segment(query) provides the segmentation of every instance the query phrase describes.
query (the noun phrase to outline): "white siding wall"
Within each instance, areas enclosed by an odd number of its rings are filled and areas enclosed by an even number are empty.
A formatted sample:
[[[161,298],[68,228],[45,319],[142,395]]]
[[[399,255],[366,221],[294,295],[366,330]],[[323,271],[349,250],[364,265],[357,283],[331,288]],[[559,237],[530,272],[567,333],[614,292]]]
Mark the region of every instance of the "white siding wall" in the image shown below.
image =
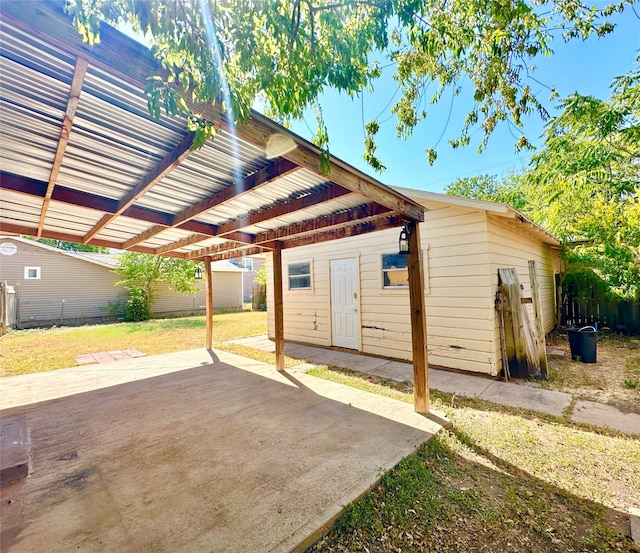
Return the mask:
[[[22,326],[49,323],[72,322],[96,320],[110,315],[102,309],[126,292],[121,286],[113,285],[120,278],[106,267],[54,251],[6,238],[2,242],[12,242],[18,247],[17,253],[11,256],[0,256],[0,280],[17,287],[19,303],[19,318]],[[203,289],[195,295],[185,295],[171,290],[163,283],[152,309],[155,315],[175,313],[189,313],[204,310],[204,283],[200,284]],[[242,308],[242,272],[213,272],[214,308]],[[24,266],[41,267],[41,278],[36,280],[24,279]]]
[[[35,246],[15,241],[18,251],[13,256],[0,256],[0,279],[17,286],[19,302],[19,318],[23,326],[45,321],[55,322],[98,318],[109,315],[102,309],[117,297],[119,289],[113,286],[118,277],[110,272],[108,268]],[[41,278],[37,280],[24,279],[24,266],[34,266],[41,267]],[[10,238],[1,242],[13,242]]]
[[[556,255],[551,248],[534,235],[518,220],[501,218],[489,215],[488,220],[488,237],[491,260],[492,285],[497,289],[498,283],[498,268],[516,267],[519,279],[524,288],[522,294],[526,298],[531,298],[531,290],[529,274],[528,260],[536,260],[545,331],[549,332],[553,329],[555,321],[555,296],[554,259]],[[530,322],[534,324],[532,304],[528,306]],[[496,316],[495,325],[497,329],[498,321]]]
[[[494,294],[486,235],[485,211],[426,202],[429,211],[420,229],[424,250],[428,345],[429,361],[431,365],[493,374],[497,373],[498,361],[494,327]],[[327,346],[331,345],[329,260],[342,257],[358,257],[360,272],[360,301],[362,352],[409,360],[411,356],[411,334],[408,290],[382,288],[381,254],[397,252],[399,229],[393,229],[283,252],[285,338],[290,340]],[[287,290],[287,264],[312,260],[313,290]],[[268,293],[269,331],[273,335],[271,257],[268,263],[269,288]]]
[[[167,283],[160,283],[157,298],[152,306],[152,311],[155,316],[159,316],[172,313],[191,313],[202,312],[205,308],[205,303],[204,284],[199,284],[200,290],[194,294],[184,294],[171,290]]]

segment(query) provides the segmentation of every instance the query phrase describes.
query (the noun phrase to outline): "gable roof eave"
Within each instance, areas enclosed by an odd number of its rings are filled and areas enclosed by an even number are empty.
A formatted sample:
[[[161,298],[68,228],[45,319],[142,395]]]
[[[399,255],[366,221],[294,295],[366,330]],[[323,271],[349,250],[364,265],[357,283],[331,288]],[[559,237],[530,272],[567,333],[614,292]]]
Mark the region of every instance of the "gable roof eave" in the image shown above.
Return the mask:
[[[394,186],[399,192],[417,201],[428,201],[468,208],[482,210],[500,217],[518,220],[527,226],[529,231],[541,238],[543,242],[553,246],[561,246],[561,241],[554,235],[545,229],[540,225],[532,221],[511,206],[507,204],[469,198],[433,192],[412,189],[404,187]]]

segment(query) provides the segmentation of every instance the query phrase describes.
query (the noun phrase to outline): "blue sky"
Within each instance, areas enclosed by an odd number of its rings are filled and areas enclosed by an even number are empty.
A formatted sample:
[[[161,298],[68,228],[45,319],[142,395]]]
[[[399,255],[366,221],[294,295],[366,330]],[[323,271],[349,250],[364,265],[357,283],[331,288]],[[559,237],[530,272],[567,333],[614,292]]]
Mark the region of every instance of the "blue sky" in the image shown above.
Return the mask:
[[[483,133],[477,130],[469,146],[453,150],[448,143],[449,139],[457,137],[471,105],[469,85],[451,104],[451,95],[445,93],[438,105],[427,105],[428,117],[419,124],[407,140],[397,138],[395,117],[390,117],[397,87],[392,79],[393,67],[388,67],[372,92],[365,95],[362,101],[330,90],[319,99],[329,133],[331,154],[375,177],[383,183],[442,193],[445,186],[459,178],[486,173],[501,175],[518,170],[527,164],[533,152],[527,151],[515,152],[514,146],[518,133],[504,124],[497,127],[483,153],[476,152]],[[561,98],[576,91],[605,99],[609,96],[609,88],[614,78],[630,71],[640,50],[640,20],[628,7],[623,14],[619,14],[612,20],[616,25],[615,31],[602,39],[595,36],[584,42],[577,40],[565,43],[559,38],[552,43],[553,55],[536,60],[534,78],[548,86],[555,86]],[[364,134],[363,123],[376,118],[382,123],[377,138],[378,149],[376,153],[386,167],[384,173],[377,173],[362,160]],[[537,114],[523,118],[523,132],[532,144],[540,146],[544,125]],[[303,121],[294,121],[289,129],[310,141],[316,133],[315,113],[311,110]],[[530,86],[551,115],[557,113],[545,87],[531,80]],[[435,145],[439,138],[438,158],[433,166],[428,165],[424,149]],[[119,29],[143,43],[148,43],[144,38],[131,32],[129,26],[123,24]]]
[[[386,184],[439,192],[448,184],[461,177],[487,173],[500,175],[520,168],[530,160],[531,152],[516,153],[514,149],[515,137],[505,124],[500,127],[492,134],[487,148],[479,155],[477,148],[482,138],[481,130],[472,136],[471,145],[453,150],[448,143],[449,139],[457,136],[471,103],[460,97],[456,98],[450,111],[451,95],[444,94],[438,105],[427,106],[428,117],[417,126],[409,140],[397,139],[395,117],[383,123],[377,137],[378,148],[376,152],[387,168],[383,173],[377,173],[363,161],[363,108],[365,122],[379,116],[380,122],[389,116],[392,103],[384,109],[394,94],[396,87],[391,77],[393,68],[388,68],[372,93],[365,96],[363,102],[332,91],[324,95],[320,101],[329,133],[331,154],[355,166]],[[609,88],[613,78],[630,71],[640,47],[640,20],[628,9],[615,19],[616,30],[607,37],[565,43],[558,39],[551,44],[555,54],[537,61],[534,77],[546,85],[555,86],[561,98],[575,91],[605,99],[609,96]],[[532,143],[539,145],[543,124],[538,115],[530,115],[524,122],[523,132]],[[316,129],[315,115],[310,111],[305,122],[292,123],[291,130],[310,140]],[[548,100],[548,90],[531,80],[530,85],[552,115],[557,112]],[[428,165],[424,151],[426,147],[434,145],[441,135],[437,160],[433,166]],[[448,126],[446,121],[452,111]]]

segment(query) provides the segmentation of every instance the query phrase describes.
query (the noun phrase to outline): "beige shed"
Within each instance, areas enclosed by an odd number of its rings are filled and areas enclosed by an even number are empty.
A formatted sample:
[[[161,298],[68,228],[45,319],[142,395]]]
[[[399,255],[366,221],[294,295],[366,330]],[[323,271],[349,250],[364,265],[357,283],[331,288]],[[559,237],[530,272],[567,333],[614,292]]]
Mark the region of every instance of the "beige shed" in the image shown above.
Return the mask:
[[[460,370],[496,376],[501,370],[501,352],[498,316],[495,307],[499,268],[515,268],[524,287],[523,296],[531,298],[528,261],[536,261],[545,333],[553,329],[555,318],[555,290],[554,267],[557,263],[559,240],[509,206],[435,193],[396,187],[397,190],[425,207],[425,221],[420,224],[426,307],[428,354],[431,366]],[[285,339],[296,342],[346,348],[370,354],[405,360],[411,359],[411,325],[406,256],[398,254],[399,231],[394,229],[364,236],[351,237],[283,252],[285,279],[284,305]],[[269,332],[273,334],[272,287],[268,287]]]

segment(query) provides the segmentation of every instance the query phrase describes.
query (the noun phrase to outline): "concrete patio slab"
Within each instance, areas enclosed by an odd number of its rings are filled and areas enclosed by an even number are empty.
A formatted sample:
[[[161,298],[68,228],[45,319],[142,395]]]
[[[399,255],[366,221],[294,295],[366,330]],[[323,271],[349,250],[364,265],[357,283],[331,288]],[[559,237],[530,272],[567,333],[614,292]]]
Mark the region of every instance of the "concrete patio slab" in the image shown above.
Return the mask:
[[[640,415],[633,413],[626,413],[613,406],[601,404],[595,402],[583,400],[578,400],[575,404],[571,418],[575,422],[586,423],[601,427],[606,427],[629,434],[635,434],[640,435]]]
[[[299,369],[280,375],[269,365],[225,353],[195,350],[1,380],[2,417],[25,416],[31,437],[31,464],[29,477],[2,489],[1,550],[8,553],[89,551],[94,552],[286,552],[302,547],[347,504],[370,488],[380,476],[440,429],[445,419],[416,415],[410,405],[309,376]]]

